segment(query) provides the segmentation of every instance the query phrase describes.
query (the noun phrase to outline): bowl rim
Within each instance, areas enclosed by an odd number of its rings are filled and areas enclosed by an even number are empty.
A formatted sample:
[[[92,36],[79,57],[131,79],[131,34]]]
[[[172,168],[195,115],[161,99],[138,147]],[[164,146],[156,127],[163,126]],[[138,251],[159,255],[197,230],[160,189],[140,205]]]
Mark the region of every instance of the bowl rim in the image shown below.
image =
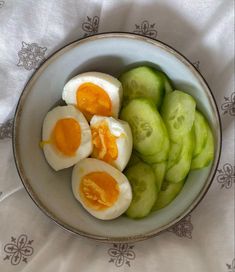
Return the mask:
[[[171,46],[161,41],[160,40],[129,32],[123,32],[115,31],[113,32],[104,32],[95,34],[91,36],[79,38],[71,42],[60,48],[47,57],[33,73],[26,83],[22,91],[18,100],[14,116],[12,141],[13,153],[14,159],[18,174],[24,187],[31,198],[41,211],[45,214],[58,225],[70,233],[92,239],[100,242],[113,243],[131,243],[148,239],[156,236],[163,232],[167,229],[176,224],[182,219],[194,210],[204,197],[208,191],[213,181],[220,160],[222,144],[222,129],[220,116],[217,104],[214,96],[208,84],[203,76],[185,56]],[[161,227],[144,234],[125,237],[107,237],[91,234],[77,229],[69,225],[50,211],[46,207],[37,196],[26,176],[20,159],[18,137],[18,131],[22,109],[23,105],[28,93],[30,92],[32,83],[39,77],[44,70],[52,61],[81,43],[104,38],[124,38],[140,40],[154,45],[161,48],[177,57],[181,62],[185,64],[199,81],[213,105],[215,109],[213,110],[219,125],[217,136],[217,144],[218,148],[214,158],[212,167],[203,187],[197,196],[193,201],[188,208],[173,220]]]

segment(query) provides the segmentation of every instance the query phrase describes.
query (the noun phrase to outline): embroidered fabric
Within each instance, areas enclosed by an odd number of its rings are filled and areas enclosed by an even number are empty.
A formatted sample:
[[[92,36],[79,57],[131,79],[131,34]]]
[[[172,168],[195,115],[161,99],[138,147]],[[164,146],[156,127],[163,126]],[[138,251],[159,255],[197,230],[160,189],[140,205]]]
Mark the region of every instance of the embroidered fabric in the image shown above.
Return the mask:
[[[46,272],[57,271],[145,271],[206,272],[235,271],[234,250],[234,191],[235,187],[234,168],[234,126],[235,104],[234,81],[234,1],[214,0],[197,1],[179,0],[126,0],[120,1],[91,0],[87,1],[77,0],[42,0],[38,1],[30,0],[18,1],[0,0],[0,168],[0,241],[2,246],[0,250],[0,271],[42,271]],[[38,209],[27,194],[18,176],[14,163],[11,142],[14,111],[21,92],[27,81],[32,74],[48,56],[61,47],[74,40],[101,32],[124,31],[136,33],[158,39],[172,46],[186,56],[202,74],[208,82],[216,99],[223,126],[223,149],[220,163],[216,177],[206,197],[193,212],[167,231],[154,238],[134,244],[102,244],[80,237],[76,237],[57,226]]]

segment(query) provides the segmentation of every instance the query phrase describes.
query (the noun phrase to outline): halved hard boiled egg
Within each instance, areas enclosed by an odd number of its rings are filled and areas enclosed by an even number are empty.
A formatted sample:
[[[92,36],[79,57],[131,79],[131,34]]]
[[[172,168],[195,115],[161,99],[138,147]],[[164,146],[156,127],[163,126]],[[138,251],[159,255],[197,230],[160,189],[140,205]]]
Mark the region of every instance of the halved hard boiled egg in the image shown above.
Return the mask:
[[[124,121],[115,119],[111,117],[96,116],[96,115],[91,118],[90,125],[92,135],[93,151],[91,155],[93,157],[104,161],[110,164],[115,167],[121,171],[123,171],[127,164],[130,158],[132,150],[132,135],[130,127],[128,123]]]
[[[128,208],[131,202],[132,198],[132,193],[130,184],[128,180],[124,174],[115,168],[108,164],[102,161],[92,158],[87,158],[82,160],[75,165],[73,169],[72,176],[72,187],[73,193],[75,197],[90,214],[97,218],[105,220],[113,219],[119,216],[125,212]]]
[[[98,72],[86,72],[88,73],[83,73],[76,76],[67,82],[63,89],[62,98],[67,104],[71,104],[75,105],[85,116],[89,121],[93,115],[110,116],[117,118],[120,108],[122,96],[122,86],[120,81],[110,75]]]
[[[47,161],[52,168],[57,171],[58,170],[70,167],[77,163],[80,160],[90,155],[92,151],[92,147],[91,132],[89,125],[86,119],[80,111],[72,105],[66,106],[59,106],[48,112],[43,122],[42,135],[41,147],[42,147]]]

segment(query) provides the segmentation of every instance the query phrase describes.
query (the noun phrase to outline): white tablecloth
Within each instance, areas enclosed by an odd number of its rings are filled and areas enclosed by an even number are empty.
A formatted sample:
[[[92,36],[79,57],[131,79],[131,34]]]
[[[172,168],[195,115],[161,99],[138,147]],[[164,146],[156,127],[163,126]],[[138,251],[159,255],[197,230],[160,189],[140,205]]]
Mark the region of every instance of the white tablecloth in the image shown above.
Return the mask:
[[[49,0],[0,0],[0,173],[0,272],[24,271],[35,272],[67,271],[137,271],[216,272],[235,272],[234,243],[234,191],[235,187],[234,150],[234,118],[235,114],[234,71],[234,0],[158,0],[154,1],[140,0],[127,1],[107,0]],[[121,31],[135,32],[158,39],[172,46],[185,55],[201,72],[208,82],[216,98],[223,126],[223,147],[221,159],[216,176],[208,193],[198,207],[178,224],[164,233],[152,239],[132,244],[100,244],[91,240],[72,235],[60,228],[42,213],[35,205],[27,194],[17,174],[13,158],[11,140],[12,119],[18,98],[25,84],[40,62],[62,46],[78,38],[96,33],[96,32]]]

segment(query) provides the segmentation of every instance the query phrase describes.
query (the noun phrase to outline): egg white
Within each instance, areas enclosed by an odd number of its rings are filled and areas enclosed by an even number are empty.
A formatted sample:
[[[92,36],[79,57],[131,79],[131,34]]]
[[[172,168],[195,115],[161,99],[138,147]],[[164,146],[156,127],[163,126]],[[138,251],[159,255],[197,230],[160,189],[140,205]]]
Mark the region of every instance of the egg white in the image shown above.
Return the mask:
[[[96,116],[93,116],[90,122],[90,127],[97,126],[104,121],[106,122],[111,133],[113,135],[117,137],[116,142],[118,150],[118,154],[117,159],[113,161],[112,165],[121,171],[123,171],[127,164],[130,158],[132,151],[133,142],[132,137],[132,133],[129,124],[125,121],[121,120],[117,120],[111,117],[106,117],[100,116],[94,115]]]
[[[124,174],[115,168],[108,164],[100,160],[92,158],[87,158],[82,160],[75,165],[73,169],[72,176],[72,190],[75,197],[88,212],[95,217],[99,219],[108,220],[116,218],[125,212],[128,208],[131,202],[132,198],[132,192],[130,184],[128,180]],[[119,195],[117,201],[113,205],[104,210],[95,210],[88,207],[86,205],[83,201],[80,195],[79,189],[80,183],[83,177],[92,172],[105,172],[110,175],[115,179],[118,184],[119,190]]]
[[[121,104],[122,96],[123,92],[121,82],[117,79],[110,75],[104,73],[96,72],[87,72],[78,75],[69,80],[66,84],[63,89],[62,95],[62,99],[68,104],[78,105],[77,104],[76,93],[79,86],[85,83],[92,83],[100,87],[106,92],[110,99],[112,106],[112,116],[116,118],[118,117],[119,112]]]
[[[86,119],[82,113],[78,109],[71,105],[66,106],[59,106],[48,112],[45,118],[43,123],[42,134],[42,141],[46,141],[50,140],[51,134],[56,124],[60,119],[67,118],[73,118],[79,123],[81,131],[81,142],[74,156],[67,156],[63,154],[58,150],[56,148],[53,144],[49,143],[43,145],[43,149],[45,157],[50,166],[56,171],[73,166],[75,164],[80,160],[87,157],[91,154],[93,148],[91,136],[91,131],[88,123]]]

